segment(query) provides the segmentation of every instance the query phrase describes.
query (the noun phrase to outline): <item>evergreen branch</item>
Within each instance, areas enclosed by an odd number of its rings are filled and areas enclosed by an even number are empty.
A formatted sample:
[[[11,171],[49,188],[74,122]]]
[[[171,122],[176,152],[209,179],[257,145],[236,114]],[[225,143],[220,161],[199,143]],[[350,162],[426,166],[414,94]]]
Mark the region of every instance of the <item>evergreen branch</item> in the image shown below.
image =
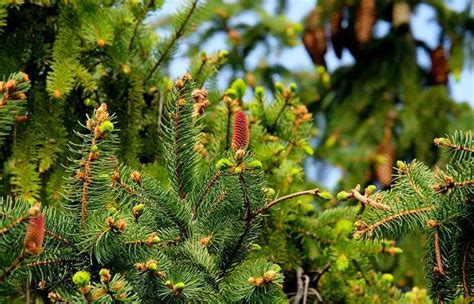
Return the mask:
[[[63,264],[72,262],[76,262],[79,260],[75,259],[51,259],[49,260],[42,260],[29,263],[25,264],[24,267],[32,267],[49,265],[58,264]]]
[[[53,232],[49,230],[45,230],[45,234],[49,236],[54,239],[64,243],[69,246],[75,246],[71,241],[61,236],[56,234]]]
[[[258,209],[255,213],[255,215],[260,214],[280,203],[287,200],[290,200],[296,197],[307,195],[316,195],[320,192],[319,188],[315,188],[315,189],[298,192],[281,197],[269,203],[265,206],[262,208]]]
[[[148,81],[156,71],[158,68],[162,63],[168,56],[171,51],[172,48],[176,42],[180,37],[184,35],[185,28],[191,17],[197,8],[198,0],[193,0],[191,7],[188,12],[180,26],[175,32],[171,40],[168,44],[163,52],[153,67],[147,75],[144,80],[144,83],[148,82]]]
[[[269,131],[272,132],[274,131],[279,120],[281,115],[282,115],[284,111],[289,104],[290,99],[290,95],[289,94],[285,94],[285,101],[282,107],[278,113],[276,117],[274,122],[270,128]]]
[[[239,174],[239,180],[240,186],[242,190],[244,202],[244,206],[246,210],[246,214],[244,227],[244,231],[240,235],[234,247],[228,256],[227,255],[221,268],[221,273],[219,274],[219,278],[224,277],[227,273],[230,267],[233,263],[236,257],[239,250],[242,246],[246,237],[250,231],[252,223],[254,216],[252,213],[250,199],[249,195],[247,192],[247,187],[244,178]]]
[[[195,206],[192,212],[193,212],[193,218],[195,218],[197,216],[198,210],[202,202],[205,197],[209,192],[221,176],[220,172],[216,172],[207,183],[196,202]]]
[[[466,243],[463,255],[462,268],[462,278],[464,293],[464,299],[468,302],[470,302],[471,298],[471,291],[467,281],[467,265],[469,256],[469,252],[473,241],[473,237]]]
[[[8,224],[2,228],[0,230],[0,236],[7,232],[11,229],[17,226],[30,218],[29,214],[28,216],[23,216]]]
[[[434,268],[434,271],[440,275],[443,276],[445,276],[444,268],[443,267],[441,257],[441,253],[439,241],[439,233],[437,230],[434,235],[434,241],[435,255],[437,267]]]
[[[458,145],[447,140],[443,138],[435,138],[434,143],[438,146],[442,147],[446,147],[451,148],[457,151],[463,151],[471,153],[474,153],[474,149],[466,146],[460,145]]]
[[[17,258],[13,261],[11,265],[0,274],[0,282],[1,282],[7,278],[14,270],[18,268],[21,264],[29,255],[26,251],[23,250]]]
[[[230,102],[226,102],[228,112],[227,119],[226,130],[225,145],[225,149],[223,150],[227,151],[230,147],[231,128],[231,124],[232,112],[231,104]]]
[[[356,185],[358,186],[356,188],[351,190],[351,194],[355,199],[361,203],[363,207],[367,206],[367,205],[372,207],[373,208],[386,211],[390,211],[391,209],[389,206],[372,199],[367,196],[362,195],[359,191],[360,191],[360,185]]]
[[[378,227],[379,227],[390,222],[406,216],[412,215],[429,211],[433,210],[437,207],[433,206],[429,206],[427,207],[404,211],[387,217],[375,223],[365,227],[357,231],[355,235],[359,237],[363,236],[366,232],[372,231]]]

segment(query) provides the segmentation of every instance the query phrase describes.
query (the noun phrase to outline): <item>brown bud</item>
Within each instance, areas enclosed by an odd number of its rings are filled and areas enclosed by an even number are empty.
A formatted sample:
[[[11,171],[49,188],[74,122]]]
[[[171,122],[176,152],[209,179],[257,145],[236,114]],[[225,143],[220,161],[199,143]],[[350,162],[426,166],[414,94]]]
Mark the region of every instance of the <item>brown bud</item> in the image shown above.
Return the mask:
[[[18,92],[20,93],[16,93],[16,98],[19,100],[24,100],[26,99],[26,95],[22,92]]]
[[[199,241],[201,245],[206,246],[210,243],[211,239],[211,237],[204,237],[199,240]]]
[[[59,90],[55,90],[53,93],[53,98],[58,99],[62,97],[62,92]]]
[[[106,290],[103,288],[96,288],[92,290],[91,295],[91,299],[92,301],[96,301],[103,297],[103,296],[107,294]]]
[[[17,81],[12,79],[11,79],[7,81],[5,87],[6,85],[6,90],[10,91],[14,91],[15,90],[17,85]]]
[[[29,82],[29,78],[28,74],[24,73],[25,72],[21,72],[19,73],[23,80],[23,81],[28,82]]]
[[[134,265],[137,270],[139,271],[143,271],[147,270],[147,267],[145,263],[137,263]]]
[[[255,285],[256,279],[254,277],[250,277],[249,279],[248,277],[248,283],[252,285]]]
[[[441,226],[441,223],[438,222],[434,220],[429,220],[428,219],[427,224],[428,227],[433,229]]]
[[[263,278],[266,283],[267,283],[271,282],[275,280],[276,276],[277,273],[275,271],[271,270],[270,270],[266,272],[265,271]]]
[[[131,174],[131,179],[136,183],[140,183],[141,181],[141,173],[138,171],[133,171]]]
[[[105,39],[101,38],[98,38],[96,42],[98,47],[102,48],[105,47],[106,43]]]
[[[178,105],[180,106],[184,106],[186,104],[186,100],[184,98],[180,98],[178,101]]]
[[[16,121],[19,122],[26,122],[28,120],[28,116],[26,115],[17,115],[15,118]]]
[[[264,279],[262,278],[264,277],[257,277],[255,280],[255,285],[259,287],[265,283]]]
[[[119,170],[118,172],[117,170],[113,172],[111,177],[114,182],[120,182],[120,175]]]

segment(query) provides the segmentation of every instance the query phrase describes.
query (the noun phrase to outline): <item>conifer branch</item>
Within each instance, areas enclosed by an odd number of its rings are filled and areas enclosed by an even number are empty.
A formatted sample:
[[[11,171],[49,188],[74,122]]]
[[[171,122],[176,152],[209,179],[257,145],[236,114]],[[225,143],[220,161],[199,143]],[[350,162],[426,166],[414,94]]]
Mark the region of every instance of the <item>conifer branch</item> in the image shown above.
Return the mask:
[[[355,234],[355,236],[360,237],[364,235],[364,234],[392,221],[402,218],[406,216],[412,215],[429,211],[433,210],[437,207],[433,206],[430,206],[418,209],[408,210],[389,216],[375,223],[358,230]]]
[[[180,26],[175,32],[171,40],[167,45],[165,49],[162,53],[153,67],[147,75],[144,80],[144,83],[147,83],[148,81],[153,75],[164,60],[166,60],[169,54],[177,40],[182,36],[183,36],[186,26],[189,21],[197,8],[198,0],[193,0],[191,7],[188,12]]]
[[[451,148],[457,151],[465,151],[470,153],[474,153],[474,149],[466,146],[460,145],[455,144],[448,140],[444,138],[435,138],[434,142],[436,146],[445,147]]]
[[[7,278],[14,270],[18,268],[21,264],[29,255],[26,251],[23,250],[17,258],[13,261],[11,265],[6,268],[0,275],[0,282],[1,282]]]
[[[221,176],[220,172],[216,172],[207,183],[196,202],[195,206],[192,212],[193,212],[193,218],[195,218],[197,216],[198,210],[201,204],[205,197],[209,192]]]
[[[51,259],[49,260],[42,260],[29,263],[25,264],[24,267],[32,267],[49,265],[58,264],[63,264],[67,263],[76,262],[79,260],[75,259]]]
[[[367,196],[362,195],[359,191],[360,189],[360,185],[356,185],[358,186],[356,188],[351,190],[351,194],[355,199],[361,203],[363,207],[367,206],[367,205],[372,207],[372,208],[386,211],[390,211],[391,209],[389,206],[372,199]]]
[[[45,230],[45,234],[56,240],[64,243],[69,246],[75,246],[71,241],[61,236],[56,234],[49,230]]]
[[[233,264],[238,252],[242,246],[246,237],[250,231],[254,217],[253,213],[252,215],[251,204],[249,195],[247,192],[247,186],[244,179],[242,175],[239,175],[239,181],[242,192],[243,192],[244,206],[246,210],[246,216],[244,220],[245,222],[244,227],[244,231],[240,235],[235,245],[229,255],[226,256],[221,268],[221,272],[218,278],[221,278],[225,276],[232,265]]]
[[[444,269],[442,263],[440,246],[439,241],[439,233],[437,230],[434,235],[434,245],[436,262],[437,266],[434,268],[434,272],[435,272],[442,276],[446,276],[445,275]]]
[[[284,111],[289,104],[290,98],[291,97],[289,94],[285,94],[284,99],[285,97],[285,101],[284,104],[278,113],[274,122],[270,128],[269,130],[272,132],[274,131],[279,120],[281,115],[282,115]]]
[[[296,197],[307,195],[316,195],[320,192],[319,188],[315,188],[315,189],[298,192],[281,197],[269,203],[264,207],[259,209],[254,213],[256,214],[260,214],[280,203],[287,200],[290,200]]]
[[[464,299],[468,302],[472,301],[471,300],[471,290],[468,283],[467,278],[468,274],[467,273],[467,267],[469,255],[469,252],[471,248],[472,243],[474,239],[472,237],[466,244],[464,249],[462,265],[462,278],[464,293]]]
[[[17,226],[30,218],[29,214],[28,216],[23,216],[8,224],[0,229],[0,236],[7,232],[11,229]]]

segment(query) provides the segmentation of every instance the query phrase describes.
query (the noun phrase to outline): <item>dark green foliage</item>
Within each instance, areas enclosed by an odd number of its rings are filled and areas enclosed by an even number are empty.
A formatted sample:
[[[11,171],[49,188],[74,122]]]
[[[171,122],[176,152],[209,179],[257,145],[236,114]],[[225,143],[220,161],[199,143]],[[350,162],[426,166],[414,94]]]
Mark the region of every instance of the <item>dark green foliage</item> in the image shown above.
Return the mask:
[[[353,236],[374,239],[401,237],[408,232],[417,231],[426,234],[426,273],[428,277],[431,296],[437,302],[453,301],[457,298],[462,296],[466,302],[471,301],[473,296],[472,291],[474,273],[472,268],[474,253],[472,236],[474,235],[472,202],[474,189],[473,141],[471,131],[457,132],[450,138],[436,138],[435,144],[448,151],[448,159],[443,169],[437,168],[431,170],[417,160],[409,164],[398,162],[398,173],[393,186],[391,190],[377,193],[370,197],[372,201],[389,206],[388,210],[368,206],[356,225],[358,229]]]

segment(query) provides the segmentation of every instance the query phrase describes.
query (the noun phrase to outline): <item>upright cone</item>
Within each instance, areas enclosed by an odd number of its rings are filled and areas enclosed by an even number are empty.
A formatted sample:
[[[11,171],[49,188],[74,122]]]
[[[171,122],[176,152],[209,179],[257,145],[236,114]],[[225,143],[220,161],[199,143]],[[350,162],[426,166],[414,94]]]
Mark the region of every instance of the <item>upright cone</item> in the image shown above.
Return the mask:
[[[44,222],[44,217],[41,213],[36,216],[31,218],[28,225],[26,232],[24,241],[24,245],[25,251],[29,253],[34,255],[40,253],[42,249],[44,238],[45,231]]]
[[[433,84],[447,84],[448,80],[449,70],[449,65],[444,49],[442,45],[438,46],[438,47],[431,51],[430,56],[431,54],[431,64],[430,79]]]
[[[232,148],[236,151],[240,149],[245,149],[248,147],[249,143],[249,128],[247,119],[245,113],[241,111],[239,111],[236,115],[234,121],[233,135],[232,142]]]

